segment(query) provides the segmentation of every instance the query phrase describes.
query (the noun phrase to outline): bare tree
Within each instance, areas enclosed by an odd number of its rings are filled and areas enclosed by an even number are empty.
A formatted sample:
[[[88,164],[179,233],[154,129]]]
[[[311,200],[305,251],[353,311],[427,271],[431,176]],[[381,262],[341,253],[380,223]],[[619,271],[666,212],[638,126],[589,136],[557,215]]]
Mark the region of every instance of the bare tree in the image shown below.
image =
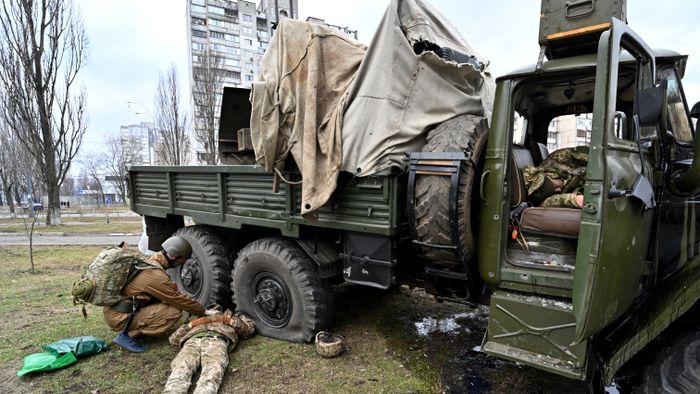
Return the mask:
[[[39,171],[32,156],[28,153],[26,149],[13,132],[0,121],[0,180],[2,183],[2,192],[8,205],[11,214],[15,215],[15,201],[21,203],[29,196],[34,201],[38,201],[37,196],[41,194],[44,189],[40,181]]]
[[[103,201],[101,190],[101,185],[99,184],[83,169],[78,179],[80,190],[81,188],[81,195],[85,196],[89,201],[94,199],[99,209],[101,201]]]
[[[11,214],[14,216],[15,210],[13,191],[17,184],[17,170],[15,166],[20,160],[18,148],[19,141],[16,140],[0,119],[0,182],[2,182],[2,192]]]
[[[84,177],[88,179],[88,185],[98,192],[93,197],[95,198],[98,209],[101,203],[105,204],[105,197],[102,179],[103,179],[103,173],[102,160],[100,160],[101,153],[96,155],[91,155],[83,160],[82,159]]]
[[[123,204],[126,204],[126,184],[127,166],[131,164],[134,160],[135,152],[126,152],[119,138],[112,136],[107,136],[106,139],[108,151],[102,162],[102,166],[109,181],[113,184],[117,191]]]
[[[31,273],[35,275],[35,265],[33,253],[33,239],[34,231],[40,217],[39,211],[35,211],[31,204],[24,212],[20,214],[24,225],[26,235],[27,235],[29,243],[28,247],[29,251],[30,263],[31,269]]]
[[[155,107],[154,117],[156,129],[161,137],[161,142],[156,151],[164,165],[181,165],[186,164],[190,147],[190,140],[186,130],[187,121],[187,117],[180,105],[180,91],[177,74],[176,66],[173,64],[165,74],[161,74],[159,80],[154,103]]]
[[[200,62],[193,65],[193,81],[192,92],[195,114],[194,119],[194,134],[196,141],[200,143],[204,150],[203,160],[206,164],[213,165],[218,164],[218,139],[219,113],[224,75],[221,65],[221,59],[215,56],[208,50],[200,56]]]
[[[76,93],[76,76],[87,60],[88,39],[81,18],[74,10],[69,0],[5,0],[0,9],[0,88],[3,98],[0,102],[0,111],[9,127],[27,149],[41,170],[41,177],[48,193],[48,208],[45,222],[50,225],[60,225],[60,187],[81,144],[86,127],[86,97],[83,88]]]

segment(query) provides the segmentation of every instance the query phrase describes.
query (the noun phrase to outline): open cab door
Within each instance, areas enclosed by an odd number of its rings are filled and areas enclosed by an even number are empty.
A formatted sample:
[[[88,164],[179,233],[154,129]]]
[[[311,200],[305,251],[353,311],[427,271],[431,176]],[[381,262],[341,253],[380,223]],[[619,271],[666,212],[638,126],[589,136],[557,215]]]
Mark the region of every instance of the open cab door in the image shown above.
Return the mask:
[[[648,257],[654,203],[653,176],[644,145],[640,140],[645,138],[639,120],[645,116],[644,94],[654,88],[655,62],[653,52],[634,31],[618,19],[613,19],[612,27],[601,35],[598,49],[590,153],[584,192],[585,199],[577,250],[572,298],[573,310],[576,321],[576,342],[582,342],[622,316],[639,293]],[[628,51],[637,61],[632,64],[620,64],[621,51]]]

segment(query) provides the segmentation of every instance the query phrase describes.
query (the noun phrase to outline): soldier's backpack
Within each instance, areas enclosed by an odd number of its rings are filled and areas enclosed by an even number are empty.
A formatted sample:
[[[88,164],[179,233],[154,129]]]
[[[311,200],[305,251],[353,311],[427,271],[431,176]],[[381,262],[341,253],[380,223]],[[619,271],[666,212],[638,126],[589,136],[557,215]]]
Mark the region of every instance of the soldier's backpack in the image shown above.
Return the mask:
[[[87,303],[99,306],[112,306],[122,301],[121,291],[136,275],[140,270],[163,268],[145,262],[124,249],[124,242],[118,246],[110,246],[100,252],[87,267],[81,279],[73,283],[72,293],[74,304],[83,304],[83,315],[86,316],[85,307]]]

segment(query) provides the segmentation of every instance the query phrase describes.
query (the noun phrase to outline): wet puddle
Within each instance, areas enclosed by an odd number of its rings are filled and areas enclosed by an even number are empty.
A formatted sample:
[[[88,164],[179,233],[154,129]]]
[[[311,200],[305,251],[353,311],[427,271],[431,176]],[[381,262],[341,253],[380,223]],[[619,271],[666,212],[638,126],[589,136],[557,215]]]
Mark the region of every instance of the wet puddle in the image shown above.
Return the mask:
[[[408,356],[417,354],[429,358],[431,369],[439,371],[441,392],[446,393],[562,393],[573,394],[589,392],[587,384],[516,363],[489,356],[481,351],[481,346],[488,322],[489,307],[485,306],[472,307],[446,302],[438,302],[421,290],[402,288],[396,291],[384,294],[368,292],[362,289],[351,289],[346,296],[347,307],[357,313],[370,313],[379,311],[369,305],[382,304],[381,312],[376,317],[378,326],[386,333],[391,348]],[[612,385],[606,391],[612,393],[626,393],[631,391]]]
[[[427,337],[433,334],[439,333],[444,334],[457,335],[463,333],[469,333],[472,331],[467,327],[458,323],[458,320],[473,319],[480,317],[477,311],[469,312],[459,313],[442,319],[438,319],[431,317],[427,317],[419,321],[414,323],[417,335],[421,337]]]
[[[443,371],[441,381],[446,393],[499,393],[503,392],[544,393],[565,391],[569,393],[587,393],[587,386],[583,383],[561,377],[511,362],[491,357],[481,351],[481,345],[488,321],[488,307],[480,306],[465,312],[452,313],[446,316],[427,316],[411,322],[410,329],[427,351],[443,355],[440,366]]]

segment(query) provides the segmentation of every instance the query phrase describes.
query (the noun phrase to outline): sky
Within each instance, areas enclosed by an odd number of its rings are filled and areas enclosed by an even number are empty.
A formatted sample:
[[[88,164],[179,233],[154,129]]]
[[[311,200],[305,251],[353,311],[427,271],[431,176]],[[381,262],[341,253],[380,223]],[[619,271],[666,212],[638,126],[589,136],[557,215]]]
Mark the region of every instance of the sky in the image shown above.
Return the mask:
[[[186,4],[189,0],[73,0],[81,14],[90,42],[90,59],[80,76],[88,97],[89,126],[85,137],[81,156],[93,154],[104,148],[105,135],[118,133],[120,126],[149,120],[153,107],[153,98],[160,74],[175,64],[179,72],[184,104],[189,104]],[[540,0],[429,0],[431,4],[450,20],[474,49],[490,62],[492,74],[497,77],[522,66],[535,63],[539,52],[538,39]],[[684,85],[690,107],[700,99],[700,2],[684,0],[634,0],[628,2],[628,20],[631,27],[653,48],[666,48],[690,55]],[[327,23],[348,27],[358,32],[360,42],[369,43],[390,0],[358,0],[340,1],[318,0],[298,0],[300,20],[310,16],[325,19]]]

